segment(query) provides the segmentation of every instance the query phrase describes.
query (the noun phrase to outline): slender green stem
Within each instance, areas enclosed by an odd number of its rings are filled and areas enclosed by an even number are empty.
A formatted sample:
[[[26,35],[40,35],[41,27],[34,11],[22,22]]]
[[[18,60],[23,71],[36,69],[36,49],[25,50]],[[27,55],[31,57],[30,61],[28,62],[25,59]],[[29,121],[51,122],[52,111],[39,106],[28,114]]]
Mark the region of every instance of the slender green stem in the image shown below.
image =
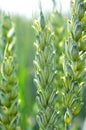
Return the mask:
[[[70,124],[66,124],[65,126],[65,130],[70,130],[71,128],[70,129]]]

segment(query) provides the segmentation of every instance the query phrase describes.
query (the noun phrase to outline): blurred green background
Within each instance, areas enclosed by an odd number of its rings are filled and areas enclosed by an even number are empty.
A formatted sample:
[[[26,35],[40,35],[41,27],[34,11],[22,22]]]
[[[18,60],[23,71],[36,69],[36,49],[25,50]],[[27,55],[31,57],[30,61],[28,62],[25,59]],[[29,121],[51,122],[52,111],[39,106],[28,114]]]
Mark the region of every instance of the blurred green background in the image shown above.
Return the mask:
[[[35,102],[36,90],[36,86],[35,88],[33,80],[34,78],[34,71],[33,62],[35,53],[34,44],[33,44],[35,40],[35,36],[34,31],[32,27],[32,20],[26,19],[28,18],[17,16],[15,16],[13,17],[15,25],[16,39],[16,45],[17,51],[16,51],[18,58],[17,56],[18,66],[18,70],[19,86],[19,94],[20,106],[21,122],[21,126],[22,130],[34,130],[38,129],[35,119],[36,107]]]

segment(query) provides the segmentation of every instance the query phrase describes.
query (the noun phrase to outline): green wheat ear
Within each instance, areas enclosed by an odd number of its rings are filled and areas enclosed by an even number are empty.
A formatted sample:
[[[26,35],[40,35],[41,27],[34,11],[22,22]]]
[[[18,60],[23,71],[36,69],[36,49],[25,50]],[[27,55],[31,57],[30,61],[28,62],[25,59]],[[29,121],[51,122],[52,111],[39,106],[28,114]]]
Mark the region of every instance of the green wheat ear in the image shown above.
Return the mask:
[[[54,37],[50,30],[47,26],[43,15],[42,11],[40,11],[40,22],[36,21],[35,23],[35,27],[37,38],[35,43],[36,49],[35,61],[34,62],[36,70],[35,77],[35,81],[37,85],[37,94],[36,99],[38,106],[39,111],[37,117],[37,121],[39,125],[40,129],[41,130],[52,130],[56,127],[56,123],[58,114],[57,110],[55,110],[55,106],[57,94],[57,92],[54,86],[53,85],[53,81],[56,74],[56,68],[54,58],[55,54],[54,43]]]
[[[61,12],[58,11],[56,7],[56,0],[52,0],[53,2],[53,8],[52,13],[51,11],[49,18],[50,16],[49,21],[48,19],[51,28],[54,33],[55,39],[54,43],[56,52],[55,58],[56,62],[56,64],[58,72],[55,78],[54,83],[56,87],[57,85],[57,89],[59,93],[58,92],[58,96],[56,104],[57,109],[60,111],[59,118],[59,122],[61,123],[57,124],[57,129],[64,129],[63,117],[64,113],[63,105],[61,104],[63,104],[62,101],[62,97],[63,85],[62,76],[64,75],[63,70],[62,64],[63,62],[64,57],[63,56],[65,41],[65,40],[68,35],[67,28],[66,30],[67,25],[66,24],[65,19],[62,15]]]
[[[2,55],[1,71],[1,75],[0,90],[0,129],[3,130],[17,130],[17,128],[19,121],[18,103],[18,89],[17,72],[16,62],[15,51],[15,35],[14,26],[12,22],[10,17],[5,15],[4,17],[3,15],[3,19],[1,27],[1,41],[2,43],[0,44],[5,44],[1,46],[3,46]]]
[[[84,83],[85,85],[84,79],[86,75],[86,69],[85,65],[86,59],[86,31],[85,24],[84,24],[86,20],[85,21],[86,16],[85,12],[86,10],[85,5],[85,1],[83,0],[75,0],[74,4],[73,2],[72,5],[72,17],[70,26],[69,39],[66,41],[65,46],[64,62],[63,65],[64,74],[65,74],[63,78],[64,83],[64,87],[63,98],[64,106],[66,110],[65,114],[64,119],[66,125],[66,129],[68,130],[70,129],[70,125],[72,121],[72,120],[80,111],[83,104],[82,99],[82,90]]]

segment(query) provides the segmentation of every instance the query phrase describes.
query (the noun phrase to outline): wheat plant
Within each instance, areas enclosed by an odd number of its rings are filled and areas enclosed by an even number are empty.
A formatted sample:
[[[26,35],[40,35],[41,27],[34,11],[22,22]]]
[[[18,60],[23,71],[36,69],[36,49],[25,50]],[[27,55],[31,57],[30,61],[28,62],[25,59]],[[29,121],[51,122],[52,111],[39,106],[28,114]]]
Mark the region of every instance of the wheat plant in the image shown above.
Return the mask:
[[[57,94],[57,92],[55,86],[53,86],[53,81],[55,77],[56,73],[56,68],[54,58],[55,54],[54,41],[54,37],[52,33],[46,23],[41,9],[40,10],[40,21],[36,21],[35,24],[36,36],[37,38],[35,43],[36,49],[36,54],[34,63],[35,63],[36,72],[35,77],[35,81],[37,85],[37,94],[36,99],[38,106],[39,112],[38,110],[37,121],[39,125],[40,129],[41,130],[51,130],[55,128],[56,127],[56,123],[58,114],[57,110],[55,109],[55,105]]]
[[[17,128],[19,120],[18,103],[18,89],[17,72],[16,60],[15,51],[15,36],[14,25],[11,19],[8,15],[4,15],[2,20],[1,29],[1,37],[0,41],[1,41],[0,45],[2,46],[2,52],[1,50],[2,55],[1,60],[2,60],[0,70],[1,68],[0,79],[0,129],[3,130],[17,130]]]
[[[86,58],[86,42],[85,44],[86,38],[86,34],[85,21],[86,23],[85,14],[86,8],[85,6],[86,4],[84,0],[74,0],[76,1],[72,2],[72,9],[71,14],[72,18],[69,23],[69,37],[65,44],[65,48],[64,61],[63,66],[64,74],[65,74],[63,78],[64,84],[63,83],[64,88],[63,95],[63,100],[65,111],[64,119],[66,127],[66,130],[70,130],[72,125],[73,120],[79,113],[83,104],[82,97],[82,87],[83,89],[85,82],[84,84],[84,79],[86,75],[86,68],[85,64]]]

